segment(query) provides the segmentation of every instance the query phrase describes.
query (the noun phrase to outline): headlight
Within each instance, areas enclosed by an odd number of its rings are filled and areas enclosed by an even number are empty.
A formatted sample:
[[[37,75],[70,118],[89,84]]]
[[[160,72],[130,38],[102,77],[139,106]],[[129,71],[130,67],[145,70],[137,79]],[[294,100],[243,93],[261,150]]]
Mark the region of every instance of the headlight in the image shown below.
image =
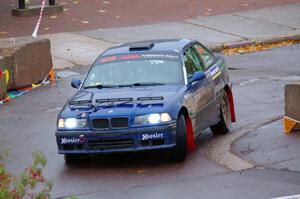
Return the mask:
[[[167,122],[171,121],[172,119],[168,113],[164,113],[158,114],[160,113],[155,113],[153,114],[144,115],[136,116],[135,119],[135,124],[139,125],[146,124],[155,124]]]
[[[84,119],[68,118],[66,119],[59,119],[58,122],[58,128],[61,129],[68,129],[83,128],[87,126],[87,121],[88,120]]]

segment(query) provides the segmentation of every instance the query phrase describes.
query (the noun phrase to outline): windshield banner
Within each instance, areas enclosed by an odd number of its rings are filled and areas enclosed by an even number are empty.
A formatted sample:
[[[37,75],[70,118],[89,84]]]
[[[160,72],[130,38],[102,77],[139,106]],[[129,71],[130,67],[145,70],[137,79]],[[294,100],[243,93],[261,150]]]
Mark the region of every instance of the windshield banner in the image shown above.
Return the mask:
[[[107,56],[99,58],[98,62],[101,63],[107,63],[119,61],[123,61],[138,60],[150,60],[148,59],[155,60],[172,60],[176,61],[179,59],[179,55],[174,53],[167,54],[163,53],[148,53],[146,54],[131,54],[119,55]]]

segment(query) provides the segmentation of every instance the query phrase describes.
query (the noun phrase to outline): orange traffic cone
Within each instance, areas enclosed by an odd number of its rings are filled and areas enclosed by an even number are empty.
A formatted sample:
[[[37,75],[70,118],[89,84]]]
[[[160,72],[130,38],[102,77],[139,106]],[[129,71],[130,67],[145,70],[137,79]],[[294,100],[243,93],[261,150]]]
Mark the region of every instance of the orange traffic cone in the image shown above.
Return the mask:
[[[297,124],[298,122],[300,125],[300,121],[295,120],[287,116],[286,115],[283,119],[284,125],[284,129],[285,133],[290,133],[294,128]]]

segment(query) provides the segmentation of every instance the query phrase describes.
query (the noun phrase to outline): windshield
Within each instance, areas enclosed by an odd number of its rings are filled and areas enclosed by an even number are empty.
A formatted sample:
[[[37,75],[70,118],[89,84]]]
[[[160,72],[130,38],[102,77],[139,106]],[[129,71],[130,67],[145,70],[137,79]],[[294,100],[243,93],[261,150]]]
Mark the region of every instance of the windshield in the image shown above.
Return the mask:
[[[150,85],[173,84],[183,83],[182,68],[178,56],[172,55],[153,55],[149,54],[143,55],[136,54],[138,55],[125,55],[105,57],[101,58],[97,61],[88,74],[85,80],[83,87],[86,88],[97,86],[97,88],[111,87],[116,86],[135,86]]]

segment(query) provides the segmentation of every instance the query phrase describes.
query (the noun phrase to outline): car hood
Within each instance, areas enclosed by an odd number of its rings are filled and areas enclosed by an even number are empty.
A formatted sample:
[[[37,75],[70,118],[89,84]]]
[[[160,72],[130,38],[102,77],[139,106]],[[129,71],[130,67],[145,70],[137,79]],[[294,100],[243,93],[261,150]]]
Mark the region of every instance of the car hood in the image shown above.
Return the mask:
[[[112,88],[81,90],[79,91],[69,100],[61,114],[61,117],[76,117],[84,112],[88,112],[90,117],[110,117],[121,116],[140,115],[153,113],[170,112],[167,110],[180,100],[185,89],[185,85],[166,85],[162,86],[155,86],[124,88]],[[95,106],[92,104],[98,104]]]

